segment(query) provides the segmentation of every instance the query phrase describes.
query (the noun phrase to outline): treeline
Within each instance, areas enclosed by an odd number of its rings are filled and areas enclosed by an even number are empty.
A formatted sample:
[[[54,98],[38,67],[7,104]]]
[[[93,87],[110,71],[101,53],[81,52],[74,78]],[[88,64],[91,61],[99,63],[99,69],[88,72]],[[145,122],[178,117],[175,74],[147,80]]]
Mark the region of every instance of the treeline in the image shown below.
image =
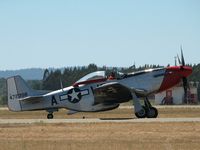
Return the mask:
[[[107,75],[111,73],[111,72],[115,72],[118,71],[124,73],[128,73],[142,70],[150,68],[158,68],[162,66],[156,65],[146,65],[138,67],[134,65],[127,68],[119,67],[110,67],[102,66],[104,67],[99,67],[94,64],[89,64],[88,66],[84,66],[80,67],[81,66],[73,67],[68,67],[61,71],[62,70],[58,69],[53,71],[46,70],[44,71],[43,80],[29,80],[28,83],[33,89],[42,90],[56,90],[61,88],[61,81],[64,88],[71,85],[84,76],[92,72],[97,71],[106,71]],[[6,80],[2,78],[1,80],[0,78],[0,105],[6,105],[7,101]],[[200,64],[196,65],[193,65],[193,74],[189,77],[189,81],[200,81]],[[198,90],[199,92],[199,97],[200,95],[200,87]]]
[[[4,105],[7,104],[7,93],[6,84],[6,80],[4,78],[0,78],[0,105]]]
[[[8,77],[16,75],[16,74],[22,76],[24,79],[29,80],[37,80],[41,79],[43,75],[44,69],[38,68],[27,68],[27,69],[11,70],[0,70],[0,78],[8,78]],[[34,73],[34,77],[33,75]]]
[[[193,69],[193,72],[191,76],[190,75],[188,79],[190,80],[188,81],[200,82],[200,64],[195,65],[197,64],[193,65],[194,66],[190,65]]]

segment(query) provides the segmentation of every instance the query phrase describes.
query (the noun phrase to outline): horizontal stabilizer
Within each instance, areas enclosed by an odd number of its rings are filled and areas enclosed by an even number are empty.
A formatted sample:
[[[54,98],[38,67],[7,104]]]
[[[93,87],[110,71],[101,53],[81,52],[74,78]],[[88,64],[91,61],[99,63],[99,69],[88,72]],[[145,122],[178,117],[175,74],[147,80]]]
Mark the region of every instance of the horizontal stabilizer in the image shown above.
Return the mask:
[[[43,97],[41,96],[30,96],[19,100],[20,102],[25,103],[29,103],[33,104],[38,103],[43,100]]]

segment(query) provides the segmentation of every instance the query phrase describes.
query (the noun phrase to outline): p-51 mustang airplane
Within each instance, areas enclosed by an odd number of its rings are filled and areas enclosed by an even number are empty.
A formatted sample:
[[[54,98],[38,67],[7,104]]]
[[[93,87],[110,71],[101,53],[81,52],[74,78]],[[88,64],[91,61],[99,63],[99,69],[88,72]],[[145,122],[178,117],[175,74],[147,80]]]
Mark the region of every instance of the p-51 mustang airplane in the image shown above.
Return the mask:
[[[48,113],[47,118],[52,120],[53,116],[53,112],[57,111],[61,108],[65,108],[70,110],[69,115],[78,112],[96,112],[110,110],[117,108],[120,104],[128,101],[133,100],[134,104],[134,108],[135,114],[138,118],[156,118],[158,114],[157,109],[151,105],[148,99],[148,95],[166,90],[174,86],[183,80],[183,82],[185,93],[187,92],[187,78],[192,72],[192,67],[185,66],[185,62],[182,54],[181,62],[179,59],[180,66],[175,66],[163,68],[151,69],[141,71],[128,74],[124,74],[117,78],[114,77],[108,78],[105,75],[105,71],[100,71],[94,72],[82,78],[71,86],[54,91],[51,92],[39,91],[31,89],[20,76],[11,77],[7,79],[8,97],[8,106],[11,111],[18,111],[41,110],[46,110]],[[139,98],[144,98],[144,106],[141,105]]]

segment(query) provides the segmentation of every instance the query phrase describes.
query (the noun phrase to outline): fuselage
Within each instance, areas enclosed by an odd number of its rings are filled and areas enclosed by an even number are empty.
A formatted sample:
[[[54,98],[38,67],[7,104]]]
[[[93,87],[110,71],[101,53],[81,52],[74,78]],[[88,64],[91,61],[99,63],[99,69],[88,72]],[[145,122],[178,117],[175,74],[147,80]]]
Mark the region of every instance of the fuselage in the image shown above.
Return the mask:
[[[135,90],[136,89],[145,91],[138,96],[147,97],[149,94],[161,92],[174,86],[180,82],[183,77],[188,77],[192,72],[192,68],[184,66],[184,69],[179,66],[175,66],[173,67],[161,68],[144,70],[139,72],[132,73],[125,75],[120,78],[110,80],[106,78],[95,80],[90,80],[77,83],[72,86],[62,89],[45,94],[43,97],[44,100],[38,103],[34,103],[31,105],[27,103],[22,104],[22,110],[35,110],[44,109],[65,108],[72,110],[83,111],[90,111],[92,112],[113,109],[119,106],[120,103],[126,102],[132,98],[121,101],[117,101],[107,105],[106,100],[102,103],[95,104],[94,90],[96,87],[112,82],[117,82],[131,90]]]

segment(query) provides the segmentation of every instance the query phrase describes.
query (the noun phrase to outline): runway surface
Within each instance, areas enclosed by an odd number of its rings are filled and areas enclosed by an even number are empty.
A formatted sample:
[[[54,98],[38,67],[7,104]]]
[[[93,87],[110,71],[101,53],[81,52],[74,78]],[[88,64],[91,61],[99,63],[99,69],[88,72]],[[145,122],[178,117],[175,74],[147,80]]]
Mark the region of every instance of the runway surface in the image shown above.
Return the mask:
[[[182,108],[195,108],[193,109],[198,108],[200,108],[200,105],[155,105],[153,106],[159,109],[172,108],[180,109],[179,108],[181,109]],[[119,106],[119,109],[132,109],[135,107],[133,106]],[[0,107],[0,110],[9,110],[8,107]]]
[[[170,122],[200,122],[200,118],[162,118],[149,119],[144,119],[120,118],[102,118],[98,119],[96,118],[94,119],[0,119],[0,124],[34,124],[45,123],[49,124],[60,123],[150,123],[157,122],[161,123]]]
[[[200,122],[200,118],[199,117],[185,118],[162,118],[156,118],[152,119],[148,118],[144,119],[130,118],[116,118],[112,117],[114,118],[98,118],[74,119],[33,119],[10,119],[4,118],[6,119],[0,119],[0,124],[29,124],[46,123],[50,124],[57,123],[145,123],[158,122],[162,123],[167,122]],[[200,109],[200,105],[179,105],[171,106],[173,105],[167,106],[162,106],[158,105],[160,106],[155,106],[156,108],[161,109],[165,109],[169,108],[178,109],[184,108],[195,109]],[[120,106],[119,109],[133,109],[133,106]],[[7,107],[3,107],[1,109],[0,107],[1,112],[3,110],[8,110],[8,108]]]
[[[159,109],[163,109],[170,108],[179,109],[188,108],[193,109],[200,108],[200,105],[156,105],[152,106],[155,107]],[[123,109],[131,109],[135,107],[133,106],[121,106],[118,108]]]

